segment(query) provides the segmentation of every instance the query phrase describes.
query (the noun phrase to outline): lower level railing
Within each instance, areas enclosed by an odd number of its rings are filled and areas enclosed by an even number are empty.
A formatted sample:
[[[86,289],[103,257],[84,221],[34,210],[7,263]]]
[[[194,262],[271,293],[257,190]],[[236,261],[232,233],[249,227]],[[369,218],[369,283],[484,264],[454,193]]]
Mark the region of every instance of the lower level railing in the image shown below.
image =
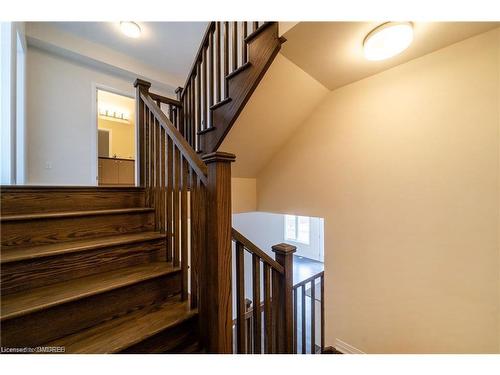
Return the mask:
[[[295,246],[284,244],[274,245],[272,249],[277,259],[273,259],[233,228],[232,235],[235,246],[235,278],[233,286],[235,299],[234,319],[232,324],[233,352],[238,354],[287,353],[318,354],[322,352],[324,345],[324,276],[323,271],[293,285],[293,254],[296,250]],[[245,267],[245,257],[249,265]]]
[[[324,348],[324,324],[325,320],[324,307],[324,270],[298,283],[293,286],[294,314],[294,344],[293,353],[312,354],[321,353]]]

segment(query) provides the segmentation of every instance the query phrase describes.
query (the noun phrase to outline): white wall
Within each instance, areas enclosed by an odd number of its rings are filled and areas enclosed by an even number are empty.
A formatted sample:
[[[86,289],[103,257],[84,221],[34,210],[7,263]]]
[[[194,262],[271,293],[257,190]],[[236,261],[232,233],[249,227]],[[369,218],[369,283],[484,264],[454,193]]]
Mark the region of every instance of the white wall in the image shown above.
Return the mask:
[[[326,345],[335,345],[337,338],[366,353],[499,353],[500,343],[500,262],[499,184],[500,120],[499,110],[500,82],[500,28],[456,44],[331,92],[257,178],[258,210],[325,217]]]
[[[0,151],[1,159],[0,172],[2,184],[24,183],[24,115],[25,111],[24,88],[25,73],[24,68],[24,52],[26,44],[24,34],[24,22],[2,22],[0,26],[1,30],[1,51],[0,55],[1,65],[0,76],[1,87],[0,106],[1,134]]]
[[[95,185],[96,154],[95,147],[96,124],[93,111],[95,103],[95,85],[99,85],[134,95],[133,79],[120,77],[76,62],[33,47],[29,47],[27,57],[27,144],[28,154],[27,183],[33,185]]]

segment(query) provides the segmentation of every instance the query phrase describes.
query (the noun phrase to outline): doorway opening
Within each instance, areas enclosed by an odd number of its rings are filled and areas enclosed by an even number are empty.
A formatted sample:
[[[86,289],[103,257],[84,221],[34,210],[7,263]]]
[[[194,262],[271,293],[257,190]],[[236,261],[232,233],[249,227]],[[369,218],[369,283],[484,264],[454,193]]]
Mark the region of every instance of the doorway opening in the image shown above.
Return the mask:
[[[100,89],[97,89],[97,180],[99,186],[135,186],[136,154],[135,100],[127,96]]]

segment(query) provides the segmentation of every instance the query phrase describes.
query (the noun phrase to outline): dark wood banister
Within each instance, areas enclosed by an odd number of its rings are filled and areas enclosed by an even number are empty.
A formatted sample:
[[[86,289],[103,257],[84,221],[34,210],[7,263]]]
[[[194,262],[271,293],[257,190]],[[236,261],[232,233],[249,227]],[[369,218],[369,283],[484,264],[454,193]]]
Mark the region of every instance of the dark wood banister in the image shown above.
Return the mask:
[[[248,239],[240,233],[234,228],[232,228],[232,236],[235,241],[242,243],[247,250],[251,253],[255,254],[259,257],[265,262],[272,267],[278,272],[283,275],[284,269],[282,265],[280,265],[277,261],[273,259],[262,250],[259,248]]]
[[[160,102],[172,105],[176,107],[178,107],[182,108],[183,105],[182,102],[174,99],[163,96],[158,94],[152,93],[150,91],[149,96],[155,101],[160,101]]]
[[[197,63],[201,60],[204,48],[208,45],[208,41],[210,33],[212,32],[215,27],[216,22],[212,20],[207,27],[197,52],[194,59],[185,83],[183,87],[184,89],[188,86],[192,76],[196,74]],[[181,100],[184,97],[186,90],[182,89],[180,96]]]
[[[322,272],[319,272],[310,277],[295,284],[293,286],[294,289],[306,284],[324,275],[324,271],[320,271]]]
[[[166,115],[161,110],[149,95],[141,93],[141,98],[147,106],[151,112],[153,112],[161,125],[169,135],[179,150],[189,163],[191,167],[195,170],[198,176],[206,186],[207,180],[208,169],[206,165],[191,147],[182,135],[173,125]]]
[[[135,82],[137,102],[136,114],[139,131],[139,160],[140,184],[146,188],[146,202],[155,208],[155,228],[164,233],[172,233],[173,241],[167,241],[167,260],[182,266],[182,299],[188,299],[188,277],[191,278],[191,306],[199,308],[200,341],[209,353],[228,353],[232,351],[231,321],[232,301],[232,266],[231,243],[235,239],[237,252],[236,271],[240,286],[236,292],[238,301],[237,310],[244,313],[244,279],[244,250],[252,254],[253,298],[260,302],[260,275],[264,276],[265,328],[264,345],[266,352],[292,353],[293,326],[292,295],[294,245],[279,244],[272,247],[275,260],[231,227],[231,164],[235,159],[235,155],[215,152],[278,52],[283,41],[278,36],[278,27],[276,22],[263,23],[252,22],[252,32],[247,36],[249,23],[242,22],[241,35],[237,22],[214,22],[209,22],[190,70],[184,87],[176,90],[177,100],[149,92],[150,83],[139,79]],[[260,305],[254,309],[255,328],[253,333],[260,337]],[[191,253],[190,277],[188,273],[188,250]],[[187,248],[187,233],[191,234],[191,249]],[[241,349],[241,324],[239,324],[238,345]],[[254,349],[260,353],[260,340],[256,340]],[[192,218],[188,222],[188,209]]]

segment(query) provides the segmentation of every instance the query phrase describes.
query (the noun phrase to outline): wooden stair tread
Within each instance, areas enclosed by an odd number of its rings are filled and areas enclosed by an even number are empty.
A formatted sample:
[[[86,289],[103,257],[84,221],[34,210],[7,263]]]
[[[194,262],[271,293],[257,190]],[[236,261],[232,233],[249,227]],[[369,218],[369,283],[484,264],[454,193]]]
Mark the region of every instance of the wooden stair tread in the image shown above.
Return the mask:
[[[108,272],[88,276],[8,295],[2,297],[1,315],[0,319],[1,321],[21,316],[72,301],[98,294],[143,281],[176,272],[180,271],[180,267],[173,267],[171,263],[163,262],[153,262],[149,264],[130,267]]]
[[[12,221],[35,220],[44,219],[42,220],[51,219],[67,218],[87,216],[110,215],[132,213],[154,212],[154,208],[144,207],[139,207],[137,208],[113,209],[107,209],[84,211],[70,211],[62,212],[40,213],[29,214],[15,215],[5,215],[1,216],[0,221],[5,222]]]
[[[0,261],[2,264],[19,261],[46,257],[90,250],[132,243],[166,238],[166,234],[157,232],[141,232],[129,234],[116,235],[98,238],[85,239],[46,245],[35,246],[17,249],[7,250],[3,251]]]
[[[123,350],[152,336],[169,328],[177,325],[196,315],[197,309],[189,309],[189,301],[180,301],[179,296],[160,305],[144,308],[138,311],[126,315],[122,317],[113,319],[90,328],[48,343],[46,346],[54,346],[65,347],[66,353],[115,353]]]

